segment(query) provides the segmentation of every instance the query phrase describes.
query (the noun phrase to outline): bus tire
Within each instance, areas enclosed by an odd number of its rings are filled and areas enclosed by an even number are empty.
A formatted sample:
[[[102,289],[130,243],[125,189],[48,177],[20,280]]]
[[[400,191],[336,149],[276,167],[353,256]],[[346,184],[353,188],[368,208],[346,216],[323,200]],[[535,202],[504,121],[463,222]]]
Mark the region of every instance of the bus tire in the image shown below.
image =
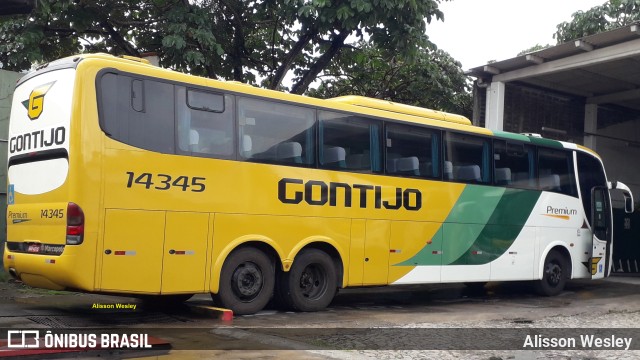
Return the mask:
[[[553,250],[548,253],[544,263],[543,274],[543,278],[535,282],[536,293],[545,296],[555,296],[562,292],[567,280],[567,275],[566,273],[568,268],[566,259],[561,253],[555,250]]]
[[[337,291],[337,275],[333,260],[328,254],[320,250],[314,249],[306,249],[296,256],[289,272],[283,272],[279,281],[278,294],[277,299],[283,303],[288,308],[298,311],[310,312],[324,310],[333,299]]]
[[[233,251],[224,262],[221,273],[219,290],[218,294],[213,296],[216,303],[220,306],[232,310],[235,315],[244,315],[253,314],[263,309],[273,294],[275,278],[273,261],[263,252],[251,247],[245,247]]]

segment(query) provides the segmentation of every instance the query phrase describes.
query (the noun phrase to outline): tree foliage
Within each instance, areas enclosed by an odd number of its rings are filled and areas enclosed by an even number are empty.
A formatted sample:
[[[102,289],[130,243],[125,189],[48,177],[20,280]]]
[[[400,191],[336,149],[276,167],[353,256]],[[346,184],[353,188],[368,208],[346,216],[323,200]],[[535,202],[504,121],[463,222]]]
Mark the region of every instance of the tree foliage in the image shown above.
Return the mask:
[[[0,17],[0,62],[3,68],[13,70],[26,70],[35,62],[43,62],[82,52],[103,52],[136,56],[149,52],[157,53],[162,65],[173,69],[207,77],[229,79],[260,85],[273,89],[284,89],[283,79],[292,79],[291,92],[304,93],[316,78],[345,48],[349,48],[351,39],[367,40],[380,49],[396,52],[409,62],[418,55],[418,50],[430,45],[425,32],[427,22],[444,17],[438,6],[440,0],[135,0],[38,0],[38,6],[32,14],[23,16]]]
[[[557,31],[554,35],[558,43],[566,42],[575,39],[624,26],[628,25],[636,21],[640,20],[640,0],[610,0],[600,5],[592,8],[586,11],[579,11],[573,14],[571,21],[562,23],[557,25]]]
[[[529,48],[523,50],[518,53],[517,56],[519,56],[527,54],[532,52],[542,50],[551,47],[551,45],[550,44],[540,45],[542,44],[537,44]]]
[[[357,46],[342,52],[340,56],[325,72],[319,79],[320,83],[318,87],[310,92],[310,95],[325,98],[352,94],[371,97],[461,114],[470,117],[472,110],[472,97],[470,93],[470,81],[461,69],[461,65],[447,53],[434,47],[418,48],[414,58],[410,63],[404,56],[361,42]]]

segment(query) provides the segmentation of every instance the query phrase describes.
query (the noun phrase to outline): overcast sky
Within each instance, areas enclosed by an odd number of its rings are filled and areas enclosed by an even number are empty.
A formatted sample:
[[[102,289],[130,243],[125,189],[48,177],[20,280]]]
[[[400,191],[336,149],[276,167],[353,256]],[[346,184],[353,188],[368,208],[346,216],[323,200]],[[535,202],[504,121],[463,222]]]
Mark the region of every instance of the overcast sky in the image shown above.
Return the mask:
[[[444,12],[445,21],[433,21],[427,27],[427,34],[432,42],[462,63],[463,70],[483,65],[492,60],[505,60],[516,56],[521,51],[537,44],[557,44],[553,36],[559,23],[570,20],[573,13],[579,10],[585,11],[595,6],[603,4],[606,0],[451,0],[440,4],[440,9]]]

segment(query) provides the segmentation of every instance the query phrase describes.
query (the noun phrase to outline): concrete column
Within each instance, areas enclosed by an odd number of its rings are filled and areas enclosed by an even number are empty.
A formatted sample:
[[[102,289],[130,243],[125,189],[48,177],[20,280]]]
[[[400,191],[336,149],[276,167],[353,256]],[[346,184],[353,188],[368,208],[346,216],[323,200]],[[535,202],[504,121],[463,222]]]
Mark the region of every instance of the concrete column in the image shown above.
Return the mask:
[[[595,134],[597,131],[597,126],[598,104],[586,104],[585,107],[584,132],[585,132],[584,139],[584,146],[585,146],[595,151],[596,149],[596,136],[589,134]]]
[[[504,110],[505,88],[505,82],[492,82],[487,89],[486,104],[486,110],[485,127],[489,129],[502,131],[504,127]]]

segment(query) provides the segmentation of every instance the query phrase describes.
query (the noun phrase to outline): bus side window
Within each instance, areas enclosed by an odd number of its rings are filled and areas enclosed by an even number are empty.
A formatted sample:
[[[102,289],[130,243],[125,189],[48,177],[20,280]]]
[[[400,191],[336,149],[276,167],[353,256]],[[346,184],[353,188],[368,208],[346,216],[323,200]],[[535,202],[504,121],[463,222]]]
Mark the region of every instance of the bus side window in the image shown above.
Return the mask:
[[[248,98],[238,97],[238,114],[239,136],[241,140],[241,158],[251,161],[290,165],[315,166],[315,110],[306,107],[296,106],[270,101]],[[246,146],[250,142],[251,146]]]
[[[343,169],[361,172],[382,172],[380,137],[381,131],[381,122],[356,116],[330,112],[319,111],[320,123],[320,167],[330,169]]]
[[[489,184],[491,181],[491,176],[490,171],[491,167],[490,163],[491,143],[489,139],[471,135],[458,133],[448,132],[446,137],[445,146],[445,164],[448,162],[452,164],[452,170],[451,175],[453,181],[457,181],[469,183]],[[449,171],[446,167],[444,171]]]
[[[535,147],[531,145],[527,144],[502,140],[494,140],[494,153],[493,157],[494,163],[494,185],[512,187],[526,189],[536,189],[535,164]]]
[[[175,111],[174,94],[174,85],[166,82],[147,79],[143,80],[135,79],[129,76],[109,71],[98,76],[98,101],[99,121],[102,130],[113,139],[132,146],[152,151],[169,154],[175,154],[175,132],[174,115]]]
[[[440,144],[439,140],[440,132],[433,130],[416,126],[388,124],[386,128],[386,170],[388,175],[413,176],[425,178],[440,178],[440,159],[439,152]]]
[[[177,86],[175,91],[178,152],[183,154],[224,158],[233,158],[234,152],[234,129],[233,122],[234,96]]]
[[[131,100],[131,104],[133,109],[138,112],[144,112],[144,100],[143,81],[138,79],[132,79]]]
[[[542,148],[538,148],[538,158],[539,190],[562,193],[568,195],[577,197],[577,192],[573,161],[573,151],[568,151]]]

